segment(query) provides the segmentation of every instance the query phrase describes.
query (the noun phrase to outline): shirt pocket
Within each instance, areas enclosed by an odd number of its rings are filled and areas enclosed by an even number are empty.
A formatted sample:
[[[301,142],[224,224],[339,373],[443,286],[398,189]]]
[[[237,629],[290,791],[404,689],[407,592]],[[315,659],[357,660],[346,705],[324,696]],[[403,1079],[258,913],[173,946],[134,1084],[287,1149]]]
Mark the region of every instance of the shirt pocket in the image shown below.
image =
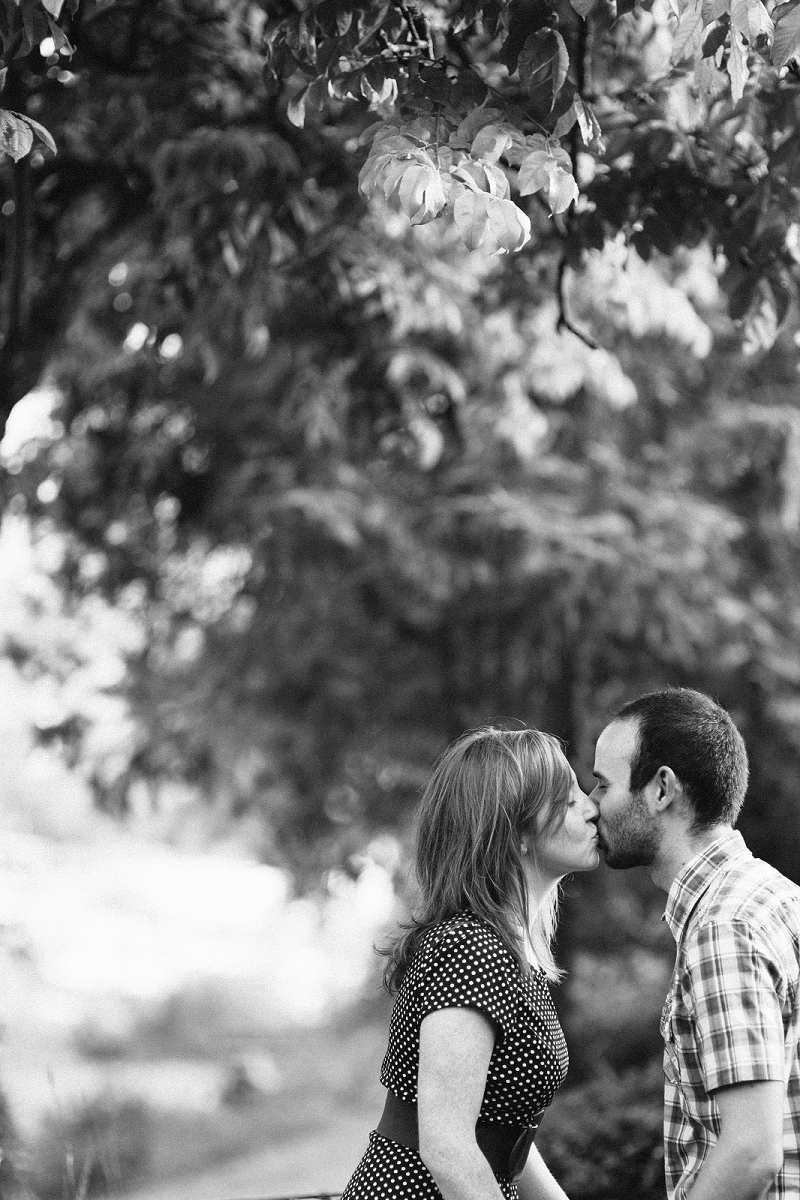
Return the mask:
[[[683,994],[672,992],[662,1012],[661,1030],[665,1048],[665,1072],[673,1083],[696,1096],[705,1093],[705,1077],[695,1017],[686,1004]]]
[[[672,1085],[676,1086],[680,1085],[680,1072],[674,1025],[672,1018],[674,1003],[673,994],[669,993],[666,998],[662,1011],[660,1021],[660,1030],[664,1045],[663,1067],[666,1078]]]

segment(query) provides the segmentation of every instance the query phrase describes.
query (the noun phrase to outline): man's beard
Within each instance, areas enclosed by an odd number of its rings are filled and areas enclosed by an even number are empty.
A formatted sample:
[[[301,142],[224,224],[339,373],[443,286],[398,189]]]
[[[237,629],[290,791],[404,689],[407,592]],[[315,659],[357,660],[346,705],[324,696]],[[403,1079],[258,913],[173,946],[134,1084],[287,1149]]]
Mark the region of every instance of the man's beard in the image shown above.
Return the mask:
[[[626,810],[605,821],[601,818],[599,826],[599,845],[607,865],[614,869],[625,869],[640,866],[652,866],[660,844],[660,830],[646,809],[641,791],[631,796],[631,802]]]

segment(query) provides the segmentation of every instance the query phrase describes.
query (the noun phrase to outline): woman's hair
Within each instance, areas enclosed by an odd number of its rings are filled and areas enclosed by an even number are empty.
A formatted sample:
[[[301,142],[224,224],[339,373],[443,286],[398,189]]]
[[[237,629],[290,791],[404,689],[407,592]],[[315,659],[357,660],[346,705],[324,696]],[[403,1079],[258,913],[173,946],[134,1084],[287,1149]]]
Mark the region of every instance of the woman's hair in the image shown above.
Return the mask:
[[[573,778],[557,738],[532,729],[506,730],[487,727],[464,734],[448,747],[436,764],[421,799],[416,821],[415,870],[420,892],[414,914],[385,952],[387,959],[383,982],[391,993],[397,990],[415,953],[421,936],[433,925],[466,910],[488,922],[523,968],[526,964],[525,941],[528,932],[539,963],[553,982],[561,977],[551,949],[557,916],[558,888],[552,889],[531,921],[522,843],[527,841],[527,854],[536,862],[536,837],[562,822]]]

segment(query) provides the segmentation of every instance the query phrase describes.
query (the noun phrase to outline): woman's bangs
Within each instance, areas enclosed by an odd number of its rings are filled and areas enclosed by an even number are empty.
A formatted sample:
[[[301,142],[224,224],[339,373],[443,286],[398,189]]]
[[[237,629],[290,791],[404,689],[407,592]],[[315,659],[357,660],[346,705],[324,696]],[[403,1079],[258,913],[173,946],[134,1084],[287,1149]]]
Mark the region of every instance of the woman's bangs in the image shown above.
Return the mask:
[[[530,772],[534,794],[534,818],[540,833],[553,828],[563,820],[572,786],[572,772],[558,741],[550,735],[540,735],[542,740],[530,765]]]

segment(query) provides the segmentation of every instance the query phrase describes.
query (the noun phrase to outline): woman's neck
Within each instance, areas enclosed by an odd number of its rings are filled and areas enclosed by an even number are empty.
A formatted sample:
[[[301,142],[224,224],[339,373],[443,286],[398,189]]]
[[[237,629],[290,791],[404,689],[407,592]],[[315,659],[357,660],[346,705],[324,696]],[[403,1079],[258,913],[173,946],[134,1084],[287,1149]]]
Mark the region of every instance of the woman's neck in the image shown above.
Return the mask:
[[[525,870],[528,904],[530,919],[533,920],[546,899],[560,881],[542,877],[532,862],[528,858]]]

